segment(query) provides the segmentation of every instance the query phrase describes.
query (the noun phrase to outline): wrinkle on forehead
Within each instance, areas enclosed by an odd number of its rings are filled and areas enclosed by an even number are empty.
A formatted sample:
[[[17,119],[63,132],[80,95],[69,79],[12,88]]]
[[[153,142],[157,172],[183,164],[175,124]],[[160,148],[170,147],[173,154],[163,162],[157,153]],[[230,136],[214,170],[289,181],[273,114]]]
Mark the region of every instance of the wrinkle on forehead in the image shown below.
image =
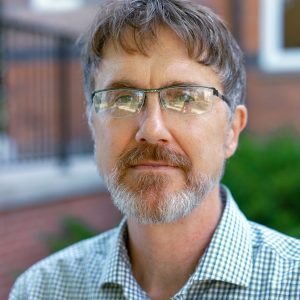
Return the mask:
[[[130,87],[147,88],[159,88],[165,86],[169,83],[178,82],[189,84],[213,85],[217,88],[222,89],[218,76],[210,66],[205,66],[189,56],[188,52],[185,45],[182,41],[173,31],[168,28],[160,28],[160,30],[155,43],[151,44],[147,51],[147,55],[141,52],[137,51],[130,53],[120,46],[116,47],[113,41],[109,42],[104,49],[103,58],[96,74],[96,78],[98,78],[98,84],[97,88],[99,88],[99,80],[102,80],[101,84],[101,88],[124,86]],[[123,84],[122,81],[129,81],[131,84]],[[195,77],[195,74],[200,76]]]

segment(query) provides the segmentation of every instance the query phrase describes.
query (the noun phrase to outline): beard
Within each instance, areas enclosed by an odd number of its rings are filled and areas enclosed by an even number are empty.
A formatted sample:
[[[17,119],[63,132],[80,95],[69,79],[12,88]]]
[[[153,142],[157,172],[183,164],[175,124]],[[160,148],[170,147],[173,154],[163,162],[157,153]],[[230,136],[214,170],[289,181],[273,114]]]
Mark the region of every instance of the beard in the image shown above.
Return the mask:
[[[175,152],[163,146],[145,143],[130,150],[120,156],[112,173],[104,177],[107,187],[111,195],[114,205],[128,218],[130,218],[141,224],[163,224],[175,222],[191,213],[194,209],[200,205],[214,187],[219,183],[223,173],[224,163],[214,174],[210,175],[199,173],[196,176],[192,174],[192,162],[185,156]],[[171,182],[171,179],[169,175],[150,172],[133,175],[133,183],[129,185],[126,181],[126,176],[129,169],[146,160],[164,162],[183,171],[185,182],[183,188],[179,191],[175,191],[171,193],[166,193],[167,187]]]

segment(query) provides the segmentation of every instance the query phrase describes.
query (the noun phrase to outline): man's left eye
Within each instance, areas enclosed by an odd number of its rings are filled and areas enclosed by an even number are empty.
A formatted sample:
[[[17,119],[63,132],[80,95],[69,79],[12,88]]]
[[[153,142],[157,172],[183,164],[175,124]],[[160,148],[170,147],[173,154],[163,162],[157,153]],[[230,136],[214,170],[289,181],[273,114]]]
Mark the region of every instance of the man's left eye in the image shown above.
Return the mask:
[[[190,96],[192,95],[187,94],[183,94],[177,97],[178,99],[179,100],[183,102],[188,102],[195,101],[194,97]]]

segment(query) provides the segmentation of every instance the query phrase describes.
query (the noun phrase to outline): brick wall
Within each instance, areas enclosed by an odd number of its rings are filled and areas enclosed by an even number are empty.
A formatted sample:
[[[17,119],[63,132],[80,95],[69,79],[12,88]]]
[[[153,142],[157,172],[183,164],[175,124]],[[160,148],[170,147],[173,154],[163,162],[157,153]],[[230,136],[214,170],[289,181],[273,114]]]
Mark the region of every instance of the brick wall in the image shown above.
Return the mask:
[[[59,223],[67,216],[73,216],[78,218],[99,232],[106,230],[115,226],[121,217],[113,206],[107,193],[100,194],[92,195],[70,199],[66,199],[50,204],[30,207],[25,209],[15,210],[7,212],[0,212],[0,299],[3,300],[7,299],[9,291],[17,275],[21,273],[33,264],[43,258],[49,255],[49,251],[44,240],[45,236],[51,234],[58,234],[60,231]]]
[[[254,68],[250,68],[248,71],[248,80],[247,103],[249,110],[249,129],[250,131],[260,135],[266,135],[280,130],[283,128],[295,128],[300,134],[300,120],[299,122],[300,108],[299,93],[300,75],[271,75],[265,74]]]
[[[69,137],[69,147],[75,150],[90,143],[90,136],[85,115],[85,101],[82,90],[81,73],[80,67],[78,59],[70,61],[68,66],[69,70],[69,76],[66,80],[66,86],[68,97],[62,100],[60,94],[60,90],[58,77],[59,71],[59,63],[51,60],[44,59],[35,61],[31,60],[20,62],[8,62],[6,74],[6,101],[8,116],[8,133],[17,145],[19,153],[25,156],[33,152],[42,154],[53,153],[57,151],[63,130],[67,130]],[[62,101],[66,107],[64,116],[61,118]]]

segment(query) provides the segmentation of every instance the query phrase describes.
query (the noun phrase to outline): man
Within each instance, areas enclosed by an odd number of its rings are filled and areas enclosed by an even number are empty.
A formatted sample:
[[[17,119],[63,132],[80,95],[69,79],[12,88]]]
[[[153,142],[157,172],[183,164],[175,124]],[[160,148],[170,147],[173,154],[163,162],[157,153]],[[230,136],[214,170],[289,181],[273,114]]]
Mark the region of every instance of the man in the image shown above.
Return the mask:
[[[97,17],[83,40],[83,61],[89,120],[95,143],[95,156],[98,168],[107,185],[115,204],[125,216],[119,227],[89,240],[77,244],[50,257],[33,267],[18,279],[11,293],[10,299],[246,299],[300,299],[300,242],[259,225],[247,221],[236,205],[229,191],[220,184],[226,159],[233,155],[238,144],[239,135],[246,125],[247,113],[244,103],[245,78],[242,53],[233,38],[219,18],[208,9],[198,4],[180,0],[122,0],[103,2]]]

